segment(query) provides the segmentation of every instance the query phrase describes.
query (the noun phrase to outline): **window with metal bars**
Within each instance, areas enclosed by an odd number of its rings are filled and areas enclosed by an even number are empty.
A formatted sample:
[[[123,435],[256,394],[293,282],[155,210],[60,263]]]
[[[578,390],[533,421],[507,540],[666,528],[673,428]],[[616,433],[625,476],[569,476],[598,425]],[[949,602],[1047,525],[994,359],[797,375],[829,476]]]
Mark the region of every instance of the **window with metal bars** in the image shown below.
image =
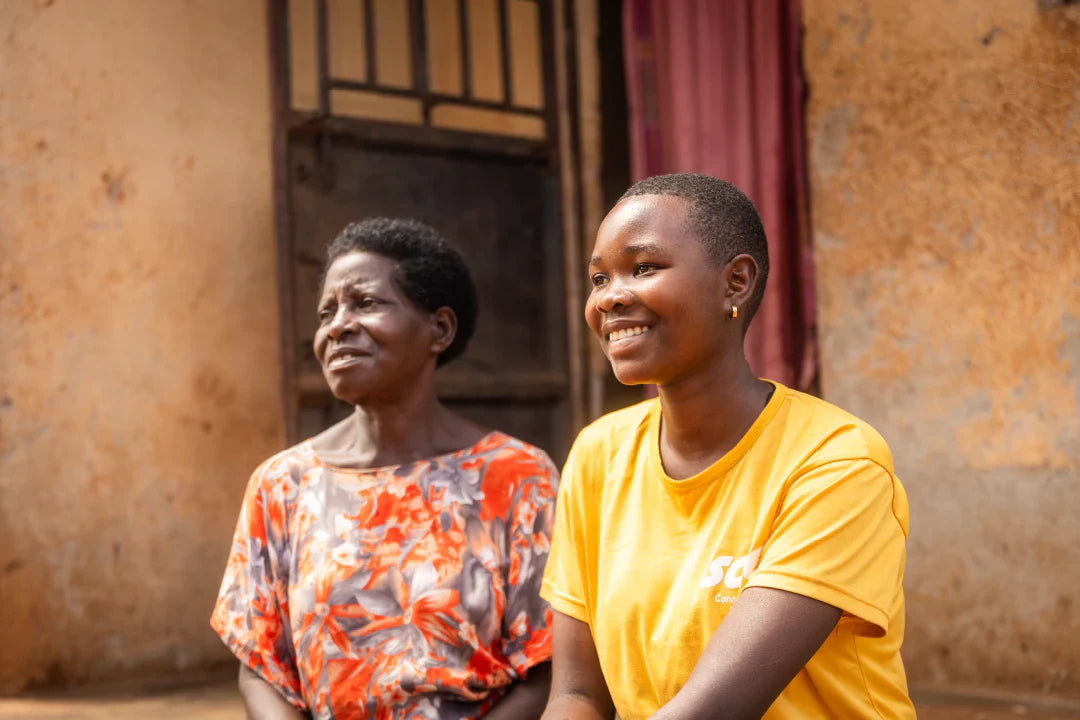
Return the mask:
[[[339,117],[543,140],[549,136],[547,105],[550,81],[545,70],[545,53],[550,50],[543,4],[534,0],[288,0],[289,53],[291,82],[290,109],[309,118]]]

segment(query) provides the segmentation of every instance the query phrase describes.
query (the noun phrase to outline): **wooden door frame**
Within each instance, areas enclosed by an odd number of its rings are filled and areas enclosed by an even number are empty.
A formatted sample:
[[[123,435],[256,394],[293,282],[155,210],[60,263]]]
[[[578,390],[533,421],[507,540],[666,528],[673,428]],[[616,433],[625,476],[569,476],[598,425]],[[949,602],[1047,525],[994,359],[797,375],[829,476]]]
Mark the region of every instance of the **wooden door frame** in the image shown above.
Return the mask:
[[[565,430],[570,437],[583,425],[586,417],[586,382],[585,327],[580,309],[583,301],[582,267],[582,200],[577,92],[577,49],[573,0],[539,0],[547,140],[482,135],[426,126],[412,126],[328,116],[324,104],[321,113],[299,112],[291,108],[291,74],[289,50],[288,0],[266,0],[272,113],[272,173],[277,262],[279,337],[283,423],[287,444],[299,443],[299,413],[302,388],[296,362],[295,283],[292,262],[295,255],[289,180],[289,139],[291,133],[344,134],[357,141],[378,147],[525,158],[546,162],[552,178],[558,183],[559,230],[563,259],[562,267],[567,365],[566,399],[571,426]],[[326,46],[322,41],[319,62],[321,103],[325,102]],[[325,0],[315,0],[317,10],[325,15]],[[422,2],[413,1],[412,9],[422,8]]]

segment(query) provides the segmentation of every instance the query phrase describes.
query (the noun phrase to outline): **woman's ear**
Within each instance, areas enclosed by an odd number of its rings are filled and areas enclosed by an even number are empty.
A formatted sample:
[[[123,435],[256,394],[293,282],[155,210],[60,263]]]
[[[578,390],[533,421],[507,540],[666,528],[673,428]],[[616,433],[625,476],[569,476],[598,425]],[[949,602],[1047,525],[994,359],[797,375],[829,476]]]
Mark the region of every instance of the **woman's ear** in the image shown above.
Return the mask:
[[[752,296],[759,278],[758,265],[750,254],[740,254],[731,259],[725,267],[723,288],[725,299],[733,305],[740,306],[745,305]]]
[[[432,315],[431,324],[433,333],[431,348],[434,354],[439,355],[451,345],[456,335],[457,327],[457,320],[456,315],[452,309],[444,306],[435,311]]]

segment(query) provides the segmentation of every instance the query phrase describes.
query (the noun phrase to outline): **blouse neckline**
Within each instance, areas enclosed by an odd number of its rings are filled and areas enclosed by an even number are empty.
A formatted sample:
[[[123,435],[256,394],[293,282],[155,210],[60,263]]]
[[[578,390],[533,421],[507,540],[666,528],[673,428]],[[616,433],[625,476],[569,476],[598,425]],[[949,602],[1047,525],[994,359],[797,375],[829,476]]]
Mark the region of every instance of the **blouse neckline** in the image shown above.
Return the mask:
[[[303,442],[304,449],[312,458],[315,464],[335,472],[359,474],[374,474],[388,472],[421,464],[441,462],[475,454],[478,448],[503,443],[509,437],[500,431],[492,430],[471,445],[460,449],[404,463],[386,465],[361,468],[347,467],[333,464],[323,459],[315,448],[311,437]]]

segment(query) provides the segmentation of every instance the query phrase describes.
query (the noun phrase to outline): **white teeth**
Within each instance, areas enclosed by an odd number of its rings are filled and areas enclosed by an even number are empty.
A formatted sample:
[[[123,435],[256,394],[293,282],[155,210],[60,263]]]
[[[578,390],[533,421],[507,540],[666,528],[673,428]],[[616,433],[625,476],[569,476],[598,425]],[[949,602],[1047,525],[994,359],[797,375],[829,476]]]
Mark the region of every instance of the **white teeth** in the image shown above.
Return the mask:
[[[347,353],[336,356],[333,360],[331,360],[329,364],[333,366],[344,364],[359,356],[351,353]]]
[[[646,326],[635,326],[637,327],[628,328],[615,331],[608,335],[609,342],[614,342],[626,338],[642,334],[650,329]]]

